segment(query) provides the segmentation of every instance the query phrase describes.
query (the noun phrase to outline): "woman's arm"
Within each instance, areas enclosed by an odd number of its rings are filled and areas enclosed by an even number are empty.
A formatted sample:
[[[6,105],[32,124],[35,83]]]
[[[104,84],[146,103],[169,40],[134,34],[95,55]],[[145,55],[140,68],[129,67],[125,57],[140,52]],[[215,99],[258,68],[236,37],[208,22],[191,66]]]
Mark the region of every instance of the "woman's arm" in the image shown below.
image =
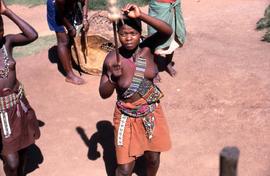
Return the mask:
[[[32,42],[38,38],[38,34],[34,28],[25,21],[18,16],[11,10],[6,6],[4,1],[2,0],[1,1],[1,14],[4,15],[14,22],[19,28],[22,32],[23,33],[15,34],[11,34],[6,36],[6,44],[8,44],[12,46],[19,46],[27,44],[31,42]]]

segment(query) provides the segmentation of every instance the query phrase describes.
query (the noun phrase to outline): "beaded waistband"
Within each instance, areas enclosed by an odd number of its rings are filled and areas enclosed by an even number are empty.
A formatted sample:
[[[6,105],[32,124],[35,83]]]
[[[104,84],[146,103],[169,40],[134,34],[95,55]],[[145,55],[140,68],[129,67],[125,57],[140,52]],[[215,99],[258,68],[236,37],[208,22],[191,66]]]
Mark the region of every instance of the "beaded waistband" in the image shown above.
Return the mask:
[[[19,101],[22,97],[24,93],[24,90],[22,85],[20,84],[18,88],[18,93],[11,93],[11,94],[6,96],[0,97],[0,111],[3,111],[7,109],[11,108],[18,103],[18,99]]]

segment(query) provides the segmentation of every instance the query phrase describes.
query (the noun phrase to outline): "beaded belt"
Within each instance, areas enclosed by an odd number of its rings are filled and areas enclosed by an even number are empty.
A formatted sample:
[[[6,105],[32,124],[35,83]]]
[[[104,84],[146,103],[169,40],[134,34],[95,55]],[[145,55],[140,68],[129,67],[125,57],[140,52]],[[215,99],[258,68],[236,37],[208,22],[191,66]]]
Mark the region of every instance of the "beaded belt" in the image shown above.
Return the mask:
[[[23,97],[23,87],[21,84],[18,89],[18,93],[16,94],[17,93],[13,93],[11,94],[6,96],[0,97],[0,111],[4,111],[5,110],[11,108],[18,103],[18,100],[21,99],[22,95]]]
[[[11,135],[11,130],[8,117],[8,113],[4,110],[6,110],[15,106],[22,97],[24,93],[23,88],[24,87],[20,84],[18,89],[18,93],[13,93],[9,95],[1,97],[0,98],[0,118],[2,126],[3,135],[6,139],[7,138]]]
[[[149,105],[148,104],[135,107],[137,108],[131,109],[125,108],[121,101],[118,101],[117,104],[118,109],[120,110],[122,114],[120,120],[120,121],[117,138],[117,144],[118,146],[122,146],[123,144],[123,139],[126,122],[129,117],[134,118],[140,118],[142,119],[146,134],[147,138],[150,140],[153,136],[153,132],[155,124],[154,125],[155,117],[153,113],[153,112],[156,108],[158,105],[158,103],[154,103]]]

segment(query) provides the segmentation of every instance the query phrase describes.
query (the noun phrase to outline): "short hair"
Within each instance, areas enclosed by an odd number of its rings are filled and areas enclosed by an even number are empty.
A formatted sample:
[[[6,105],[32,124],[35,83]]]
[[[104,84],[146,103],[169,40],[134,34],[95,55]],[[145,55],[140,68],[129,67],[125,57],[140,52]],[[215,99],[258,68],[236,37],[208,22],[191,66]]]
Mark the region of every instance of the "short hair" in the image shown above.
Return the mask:
[[[119,20],[117,23],[117,28],[118,32],[123,25],[127,25],[131,27],[140,33],[142,32],[142,24],[140,19],[136,18],[130,18],[126,16],[125,16],[123,20]]]

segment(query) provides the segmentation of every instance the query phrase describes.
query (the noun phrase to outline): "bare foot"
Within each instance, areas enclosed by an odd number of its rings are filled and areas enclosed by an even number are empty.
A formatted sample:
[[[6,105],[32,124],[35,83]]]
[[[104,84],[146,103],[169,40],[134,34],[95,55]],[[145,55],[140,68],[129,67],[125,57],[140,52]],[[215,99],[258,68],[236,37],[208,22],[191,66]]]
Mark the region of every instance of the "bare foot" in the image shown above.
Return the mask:
[[[170,75],[170,76],[175,77],[177,73],[175,69],[173,67],[174,64],[172,62],[168,64],[166,70]]]
[[[153,82],[156,83],[160,83],[161,82],[161,78],[159,74],[157,74],[154,79]]]
[[[65,81],[76,85],[81,85],[86,83],[85,80],[79,77],[74,74],[71,74],[67,76],[66,77]]]

